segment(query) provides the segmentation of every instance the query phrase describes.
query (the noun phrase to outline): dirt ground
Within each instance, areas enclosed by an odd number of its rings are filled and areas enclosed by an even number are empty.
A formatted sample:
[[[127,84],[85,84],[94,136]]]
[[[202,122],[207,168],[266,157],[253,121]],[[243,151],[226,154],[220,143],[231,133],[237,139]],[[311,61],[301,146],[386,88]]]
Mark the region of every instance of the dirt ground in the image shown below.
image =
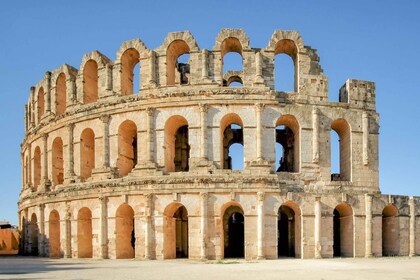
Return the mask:
[[[308,260],[290,259],[268,260],[249,262],[242,260],[209,261],[205,262],[186,260],[145,261],[133,260],[97,260],[75,259],[55,259],[28,257],[6,256],[0,256],[0,279],[98,279],[102,280],[115,279],[160,279],[164,280],[189,279],[227,279],[231,280],[262,279],[332,279],[336,280],[345,279],[379,279],[383,280],[390,279],[401,279],[408,280],[420,279],[420,257],[409,258],[407,257],[375,258],[368,259],[360,258]]]

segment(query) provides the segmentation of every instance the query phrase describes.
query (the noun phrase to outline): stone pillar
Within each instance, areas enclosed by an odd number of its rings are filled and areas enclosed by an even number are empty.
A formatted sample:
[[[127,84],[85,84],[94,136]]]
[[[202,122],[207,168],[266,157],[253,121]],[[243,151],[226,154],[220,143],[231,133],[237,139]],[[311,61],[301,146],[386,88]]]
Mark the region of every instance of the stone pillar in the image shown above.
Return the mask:
[[[256,68],[255,84],[263,84],[264,82],[262,71],[263,66],[262,65],[262,55],[260,51],[259,51],[255,53],[255,62]]]
[[[200,230],[201,232],[201,259],[203,260],[207,259],[206,244],[207,231],[207,227],[208,223],[207,224],[208,206],[208,193],[206,192],[202,192],[201,194],[200,192],[201,202],[200,208],[201,216]]]
[[[256,145],[257,151],[256,149],[257,156],[256,154],[257,158],[258,161],[263,160],[263,146],[262,141],[263,137],[261,119],[261,114],[264,108],[264,104],[260,103],[257,103],[256,106]]]
[[[30,100],[31,113],[31,117],[30,115],[31,121],[31,127],[34,127],[35,125],[35,113],[34,115],[35,109],[35,91],[35,87],[31,87],[30,90],[31,102]]]
[[[47,71],[46,74],[47,85],[46,86],[46,90],[44,94],[45,96],[46,94],[45,103],[45,115],[49,115],[47,114],[51,113],[51,72]]]
[[[100,204],[100,223],[101,227],[100,232],[100,256],[103,260],[108,258],[108,226],[107,205],[107,197],[103,196],[99,196]]]
[[[103,169],[107,170],[110,166],[110,158],[109,139],[109,124],[110,116],[108,115],[102,115],[100,118],[100,119],[103,123]]]
[[[24,210],[25,224],[23,225],[24,233],[24,237],[25,237],[23,246],[23,250],[25,255],[31,253],[30,243],[29,242],[31,238],[31,236],[29,236],[29,226],[30,226],[28,214],[28,208],[25,208]]]
[[[155,161],[154,156],[154,130],[155,132],[154,125],[154,117],[155,109],[148,106],[147,111],[147,121],[146,119],[147,125],[147,141],[146,145],[147,149],[146,148],[147,161],[149,162],[153,162]]]
[[[371,195],[367,194],[365,194],[365,213],[366,217],[365,222],[365,246],[366,244],[365,251],[365,257],[372,257],[372,201],[373,199]]]
[[[112,91],[112,79],[113,81],[112,74],[112,68],[110,64],[106,64],[106,90],[108,91]]]
[[[209,66],[208,61],[208,51],[205,49],[203,49],[202,52],[201,57],[202,55],[202,79],[205,80],[209,78],[208,75],[208,70]]]
[[[264,252],[264,201],[265,193],[263,192],[258,192],[257,195],[258,206],[257,211],[257,252],[257,259],[265,259]]]
[[[363,112],[362,116],[362,120],[363,138],[363,163],[364,165],[368,165],[369,161],[368,154],[368,144],[369,126],[369,117],[367,113],[368,112]]]
[[[39,256],[46,256],[45,239],[45,219],[44,215],[45,205],[43,204],[39,204],[39,218],[40,216],[39,223],[39,227],[38,244]]]
[[[73,182],[74,182],[73,178],[76,176],[74,170],[74,143],[73,145],[74,137],[74,127],[75,125],[71,123],[67,125],[68,135],[68,144],[67,148],[68,162],[67,167],[66,178],[68,183]]]
[[[65,248],[64,257],[66,258],[70,258],[72,257],[71,238],[71,212],[69,208],[69,204],[67,203],[66,202],[66,207],[65,226]]]
[[[27,132],[29,126],[28,125],[29,118],[28,117],[28,106],[26,103],[24,106],[25,115],[24,116],[25,132]]]
[[[150,70],[150,76],[149,85],[152,86],[157,86],[156,73],[156,54],[154,51],[150,51],[150,61],[149,65],[150,67],[149,72]]]
[[[322,258],[322,245],[321,240],[322,220],[322,212],[321,201],[321,197],[316,197],[315,199],[314,218],[315,218],[314,223],[314,230],[315,250],[315,258]]]
[[[42,185],[43,191],[47,191],[50,185],[50,183],[48,177],[48,134],[44,133],[42,136],[43,142],[43,172]]]
[[[312,143],[313,149],[312,162],[314,163],[318,163],[319,161],[319,112],[317,108],[313,108],[312,115],[312,120],[313,134]]]
[[[415,247],[416,233],[415,229],[416,225],[416,221],[415,204],[414,197],[410,197],[409,199],[410,215],[410,231],[409,229],[410,234],[409,241],[410,239],[409,250],[409,256],[411,257],[416,256]]]
[[[200,114],[201,136],[201,141],[200,158],[204,160],[208,158],[207,153],[207,127],[207,119],[208,105],[206,104],[201,104],[200,102],[199,106],[200,110]]]
[[[152,242],[151,233],[151,223],[152,205],[152,201],[153,195],[149,193],[144,196],[145,198],[145,230],[144,234],[145,238],[145,259],[149,260],[152,258],[151,255]]]
[[[27,146],[28,153],[28,157],[27,176],[28,179],[27,184],[28,188],[29,188],[33,185],[32,182],[32,170],[31,165],[32,167],[31,161],[32,163],[31,143],[28,143]]]

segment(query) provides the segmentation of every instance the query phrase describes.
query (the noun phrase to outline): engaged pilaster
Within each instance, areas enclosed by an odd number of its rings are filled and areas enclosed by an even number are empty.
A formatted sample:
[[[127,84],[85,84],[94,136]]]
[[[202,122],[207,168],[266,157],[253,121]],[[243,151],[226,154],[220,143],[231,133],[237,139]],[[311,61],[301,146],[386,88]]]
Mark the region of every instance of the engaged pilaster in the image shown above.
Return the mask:
[[[207,222],[208,194],[207,192],[202,192],[201,194],[200,192],[201,204],[200,210],[201,214],[201,221],[200,225],[201,237],[201,259],[204,260],[207,258],[206,246],[207,228]]]
[[[368,152],[368,144],[369,126],[369,120],[367,112],[363,112],[362,118],[363,132],[363,163],[364,165],[368,165],[369,161]]]
[[[315,198],[314,217],[315,217],[314,224],[314,229],[315,249],[315,258],[322,258],[322,253],[321,232],[322,213],[321,202],[321,197],[317,197]]]
[[[66,176],[65,181],[65,183],[71,183],[75,182],[75,178],[76,176],[74,170],[74,145],[73,141],[74,141],[73,137],[74,131],[74,124],[69,124],[67,125],[68,137],[67,156],[68,160]]]
[[[258,207],[257,212],[258,218],[257,216],[258,221],[257,232],[257,245],[258,249],[257,256],[258,259],[265,259],[264,252],[264,223],[264,205],[265,193],[263,192],[258,192],[257,195]]]
[[[365,213],[366,217],[365,222],[365,236],[366,244],[365,253],[365,257],[372,257],[372,198],[373,200],[372,195],[366,194],[365,197]]]
[[[199,104],[200,112],[200,118],[201,124],[200,122],[201,128],[201,141],[200,158],[203,160],[207,159],[207,133],[207,119],[208,105],[206,104]]]
[[[414,198],[412,197],[409,198],[410,216],[410,237],[409,252],[409,256],[411,257],[416,255],[415,249],[416,245],[415,243],[416,239],[416,230],[415,232],[416,222],[415,203]]]
[[[145,198],[145,230],[144,234],[145,238],[145,259],[151,259],[151,252],[150,252],[152,247],[151,228],[151,221],[152,205],[152,201],[153,195],[149,193],[144,196]]]
[[[101,212],[100,221],[101,228],[100,233],[100,256],[103,260],[108,258],[108,227],[107,206],[107,197],[103,196],[99,196],[100,204],[100,214]]]
[[[313,149],[312,162],[314,163],[318,163],[319,161],[319,112],[317,108],[313,108],[312,113],[312,122],[313,130],[312,143]]]
[[[43,145],[43,171],[42,186],[42,190],[45,191],[49,190],[50,184],[50,182],[48,178],[48,134],[44,134],[42,135]]]

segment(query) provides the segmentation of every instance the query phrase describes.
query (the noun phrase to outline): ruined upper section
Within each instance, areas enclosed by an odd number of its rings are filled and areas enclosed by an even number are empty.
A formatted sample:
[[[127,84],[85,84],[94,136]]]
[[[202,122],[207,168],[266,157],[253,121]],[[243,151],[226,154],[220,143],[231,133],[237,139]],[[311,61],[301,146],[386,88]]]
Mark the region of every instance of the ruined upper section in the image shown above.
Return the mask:
[[[170,96],[179,92],[193,94],[209,94],[209,92],[228,93],[234,98],[236,93],[245,94],[250,93],[255,94],[270,95],[282,102],[309,102],[328,103],[328,81],[319,62],[320,60],[316,50],[305,45],[299,33],[295,31],[275,30],[264,49],[251,47],[249,38],[242,29],[222,29],[217,36],[212,50],[200,49],[192,34],[188,31],[169,33],[161,45],[154,50],[148,49],[140,39],[136,39],[124,42],[118,50],[114,62],[96,50],[84,55],[79,70],[71,66],[65,64],[54,70],[46,73],[40,82],[32,88],[28,103],[25,107],[26,111],[26,131],[41,124],[43,120],[60,117],[70,113],[86,110],[104,101],[112,100],[126,96],[136,96],[141,99]],[[368,110],[375,110],[375,85],[370,82],[351,80],[339,91],[340,102]],[[275,58],[281,54],[289,55],[294,65],[294,91],[286,93],[275,91]],[[239,54],[242,58],[242,69],[225,69],[224,56],[231,52]],[[243,87],[229,90],[229,86],[234,82],[239,83]],[[139,77],[134,77],[134,68],[139,65]],[[189,55],[188,61],[180,62],[180,56]],[[134,80],[138,80],[139,85],[134,85]]]

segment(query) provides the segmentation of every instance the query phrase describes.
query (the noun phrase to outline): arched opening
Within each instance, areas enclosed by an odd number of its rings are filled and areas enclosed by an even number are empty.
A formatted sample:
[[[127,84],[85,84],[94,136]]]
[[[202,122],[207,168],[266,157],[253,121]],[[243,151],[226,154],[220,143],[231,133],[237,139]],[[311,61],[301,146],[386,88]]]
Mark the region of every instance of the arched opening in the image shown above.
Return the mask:
[[[233,37],[229,37],[224,40],[221,45],[221,58],[222,62],[221,69],[221,73],[224,86],[229,86],[228,81],[223,78],[225,74],[229,71],[243,71],[242,45],[238,39]]]
[[[168,46],[166,55],[167,69],[167,85],[177,85],[188,84],[189,82],[190,67],[189,60],[189,56],[184,54],[189,54],[190,50],[189,46],[185,41],[181,40],[175,40]],[[181,58],[182,54],[184,56]]]
[[[137,128],[134,122],[129,120],[125,120],[119,127],[118,132],[118,152],[117,167],[121,176],[126,176],[134,168],[137,163]]]
[[[333,257],[353,257],[353,212],[351,206],[345,203],[341,203],[334,209],[333,216]]]
[[[300,133],[299,124],[294,116],[290,115],[284,115],[277,119],[276,126],[276,172],[299,172],[300,164],[300,154],[299,139]]]
[[[347,121],[343,119],[338,119],[331,123],[331,129],[337,133],[338,137],[339,145],[338,143],[339,149],[339,167],[340,173],[331,173],[331,181],[351,181],[351,140],[350,138],[351,134],[350,127]],[[333,163],[334,156],[336,153],[332,151],[333,145],[331,145],[331,163]],[[334,138],[333,135],[330,141],[332,142]]]
[[[391,204],[386,206],[383,210],[382,215],[382,256],[395,256],[399,255],[399,232],[398,213],[398,209],[393,205]]]
[[[135,71],[136,65],[139,70],[139,62],[140,56],[138,51],[134,48],[130,48],[125,51],[121,57],[121,95],[130,95],[134,93],[139,92],[140,85],[139,78],[139,73],[134,73],[139,71]],[[137,83],[134,82],[137,80]]]
[[[61,115],[65,113],[66,107],[66,90],[67,92],[66,85],[66,77],[64,73],[61,73],[58,77],[56,83],[56,93],[55,97],[56,103],[56,113],[57,115]]]
[[[177,172],[188,171],[189,167],[190,147],[188,137],[188,123],[186,119],[181,116],[177,115],[178,116],[173,116],[168,119],[165,125],[165,170],[168,172]]]
[[[281,205],[278,211],[278,222],[277,226],[278,238],[278,257],[300,257],[301,245],[301,241],[300,234],[301,230],[300,219],[300,209],[294,202],[288,201]]]
[[[224,86],[231,87],[241,87],[243,86],[243,82],[241,77],[237,75],[230,75],[233,73],[229,73],[229,72],[224,75]]]
[[[34,189],[36,192],[39,186],[40,186],[41,178],[41,151],[38,145],[35,149],[34,154]]]
[[[58,185],[63,183],[64,181],[64,170],[63,149],[63,143],[61,138],[59,137],[58,137],[54,139],[52,147],[52,174],[53,186]]]
[[[293,40],[285,39],[281,39],[277,44],[275,48],[274,74],[275,88],[276,91],[293,92],[298,92],[298,84],[297,86],[298,77],[297,60],[298,50],[296,45]]]
[[[55,210],[54,210],[50,212],[49,219],[49,247],[50,257],[57,257],[55,258],[61,257],[61,253],[60,234],[60,220],[59,213]]]
[[[83,181],[92,176],[92,170],[95,166],[95,137],[94,133],[92,129],[87,128],[82,132],[80,140],[80,176]]]
[[[224,212],[223,219],[224,245],[224,258],[244,258],[245,254],[245,249],[244,244],[245,240],[244,227],[244,214],[242,209],[239,206],[233,205],[227,208]]]
[[[124,204],[117,209],[116,216],[116,259],[129,259],[135,257],[135,238],[134,215],[134,211],[131,206]]]
[[[83,93],[84,91],[83,99],[83,103],[86,104],[96,102],[98,99],[98,66],[95,60],[90,60],[86,62],[86,63],[83,70]]]
[[[84,207],[79,210],[77,220],[77,240],[78,258],[92,258],[93,254],[92,235],[92,216],[91,211],[88,207]]]
[[[165,216],[165,223],[164,234],[165,232],[164,249],[165,259],[182,258],[188,258],[188,212],[186,208],[182,204],[178,203],[173,203],[167,207],[164,212]]]
[[[42,87],[41,87],[38,92],[37,105],[37,111],[38,123],[39,123],[42,117],[45,112],[45,106],[44,95],[44,91]]]
[[[38,247],[39,229],[37,219],[37,217],[35,213],[33,213],[31,217],[30,233],[31,255],[34,256],[38,256]]]
[[[243,123],[241,119],[237,114],[232,113],[223,117],[221,121],[221,137],[222,141],[221,158],[222,161],[221,166],[225,169],[234,169],[239,170],[243,169],[244,163],[244,151],[243,144],[244,146],[243,135]]]

